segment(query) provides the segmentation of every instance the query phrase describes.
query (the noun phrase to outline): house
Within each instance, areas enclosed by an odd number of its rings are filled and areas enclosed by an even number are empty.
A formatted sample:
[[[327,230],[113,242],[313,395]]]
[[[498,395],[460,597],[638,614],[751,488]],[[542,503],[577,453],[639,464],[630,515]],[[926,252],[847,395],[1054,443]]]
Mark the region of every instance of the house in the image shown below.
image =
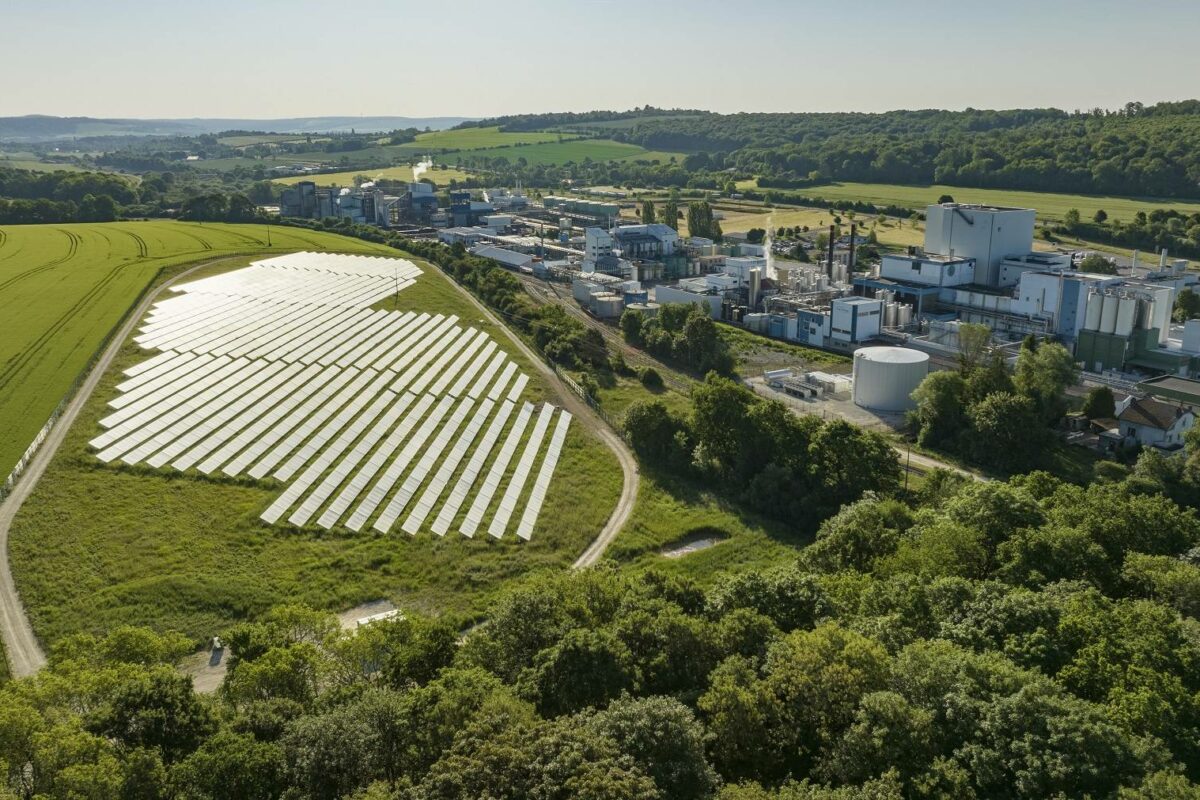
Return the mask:
[[[1183,447],[1185,434],[1195,423],[1195,413],[1190,407],[1166,403],[1150,398],[1135,398],[1118,415],[1118,431],[1124,441],[1135,441],[1143,446],[1151,446],[1168,451],[1174,451]]]

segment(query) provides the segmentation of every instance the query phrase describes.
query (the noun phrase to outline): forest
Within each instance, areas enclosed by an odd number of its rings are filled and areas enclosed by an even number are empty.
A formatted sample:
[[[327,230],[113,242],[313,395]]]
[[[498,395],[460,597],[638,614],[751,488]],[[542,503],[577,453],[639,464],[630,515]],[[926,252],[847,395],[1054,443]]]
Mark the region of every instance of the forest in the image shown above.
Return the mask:
[[[1200,197],[1200,100],[1148,105],[1132,102],[1118,110],[1064,111],[1056,109],[895,111],[883,113],[760,113],[722,114],[641,109],[600,119],[601,113],[536,115],[492,119],[463,125],[499,125],[505,130],[584,130],[651,149],[704,154],[703,164],[694,159],[687,171],[730,169],[762,177],[770,184],[826,180],[913,184],[939,183],[969,187],[1184,198]]]
[[[575,573],[547,573],[509,590],[487,611],[487,623],[460,636],[462,621],[414,614],[343,632],[330,614],[288,606],[223,632],[230,671],[216,695],[199,695],[171,665],[192,646],[180,637],[131,628],[63,640],[43,672],[0,687],[0,760],[6,797],[437,799],[848,800],[852,798],[1104,798],[1182,800],[1200,793],[1200,523],[1144,478],[1074,487],[1042,472],[984,484],[939,472],[913,495],[868,494],[821,524],[814,543],[788,563],[725,574],[704,585],[664,570],[623,570],[612,564]]]

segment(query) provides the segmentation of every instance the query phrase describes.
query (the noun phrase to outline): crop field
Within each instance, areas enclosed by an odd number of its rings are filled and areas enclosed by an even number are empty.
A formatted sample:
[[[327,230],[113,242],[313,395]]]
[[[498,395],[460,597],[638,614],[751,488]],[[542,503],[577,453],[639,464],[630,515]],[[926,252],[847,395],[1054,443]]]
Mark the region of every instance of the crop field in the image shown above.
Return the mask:
[[[451,165],[470,158],[485,158],[492,159],[503,157],[513,164],[519,158],[524,158],[529,164],[536,165],[564,164],[570,162],[580,163],[585,159],[601,162],[613,160],[618,161],[649,160],[669,161],[671,157],[682,158],[681,154],[648,151],[639,146],[603,139],[577,139],[568,141],[484,150],[466,150],[433,157],[437,161]]]
[[[73,172],[84,171],[83,167],[67,163],[47,162],[31,158],[7,158],[0,155],[0,168],[7,168],[20,169],[43,172],[66,171]]]
[[[1058,193],[969,188],[943,185],[915,186],[856,183],[836,183],[802,190],[794,190],[799,194],[831,200],[861,200],[881,205],[893,204],[918,210],[937,200],[943,193],[952,196],[956,201],[1033,208],[1037,210],[1039,219],[1050,221],[1060,221],[1070,208],[1078,209],[1084,218],[1090,217],[1099,209],[1105,210],[1111,219],[1130,221],[1138,211],[1149,212],[1157,208],[1172,208],[1188,213],[1200,211],[1200,202],[1190,202],[1171,199],[1135,198],[1065,194]],[[743,188],[756,188],[754,181],[744,181],[739,185]]]
[[[343,186],[356,185],[356,179],[362,176],[374,181],[383,180],[412,181],[412,168],[405,165],[378,169],[352,170],[341,172],[287,177],[274,181],[279,184],[290,185],[307,180],[313,181],[319,186]],[[432,180],[438,188],[448,186],[450,182],[466,180],[470,175],[463,170],[451,168],[434,168],[423,173],[420,178]]]
[[[438,151],[502,147],[516,145],[523,145],[557,141],[561,135],[557,133],[537,132],[501,132],[497,126],[491,127],[473,127],[429,132],[418,134],[414,142],[398,146],[425,152],[434,153]]]
[[[121,622],[179,630],[199,639],[281,602],[302,602],[333,610],[384,597],[405,608],[471,616],[504,584],[538,568],[566,568],[603,526],[620,493],[621,473],[614,457],[585,426],[554,409],[556,398],[535,367],[436,269],[421,263],[395,277],[359,279],[355,308],[339,308],[332,297],[350,297],[351,288],[321,288],[321,303],[300,303],[305,313],[255,323],[249,309],[266,301],[228,296],[229,323],[215,305],[239,272],[215,272],[149,315],[141,332],[127,342],[14,523],[10,545],[14,572],[36,632],[48,644],[75,631],[101,631]],[[346,371],[344,406],[292,392],[306,373]],[[358,392],[355,381],[377,364],[354,366],[360,355],[390,352],[414,360],[392,378],[385,367]],[[210,374],[175,385],[168,360],[230,359]],[[253,431],[269,416],[304,421],[266,447]],[[444,351],[407,348],[407,341],[444,339],[419,334],[423,330],[460,330]],[[113,431],[143,452],[106,453],[91,443]],[[316,348],[322,330],[338,332],[342,356]],[[494,411],[475,425],[477,448],[459,447],[483,407]],[[484,509],[474,538],[459,534],[477,505]],[[348,313],[372,329],[360,336],[336,321]],[[530,516],[541,475],[550,475],[540,509]],[[375,509],[351,525],[356,510],[374,495]],[[556,438],[562,445],[554,470],[546,466]],[[289,455],[279,448],[293,439],[301,446]],[[124,426],[147,409],[149,421]],[[262,370],[235,361],[263,360]],[[482,451],[494,426],[493,448]],[[508,522],[496,523],[507,503]],[[490,501],[477,500],[489,484]]]
[[[366,253],[383,249],[357,240],[299,229],[272,227],[269,249],[264,226],[208,224],[157,221],[126,223],[0,226],[0,475],[7,475],[101,342],[139,295],[159,275],[187,264],[236,255],[297,250],[343,250]]]
[[[218,143],[232,147],[245,147],[260,144],[268,144],[288,142],[305,141],[306,137],[300,134],[249,134],[228,136],[218,138]],[[312,141],[325,141],[326,137],[314,137]]]

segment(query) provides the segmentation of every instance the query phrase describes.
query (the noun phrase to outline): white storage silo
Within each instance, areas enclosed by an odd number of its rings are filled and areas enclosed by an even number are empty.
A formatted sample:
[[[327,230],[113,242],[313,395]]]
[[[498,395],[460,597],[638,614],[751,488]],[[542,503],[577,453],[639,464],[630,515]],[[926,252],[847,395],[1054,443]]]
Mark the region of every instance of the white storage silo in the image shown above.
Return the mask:
[[[1137,300],[1131,296],[1123,296],[1119,298],[1119,302],[1114,333],[1119,336],[1126,337],[1130,336],[1132,333],[1136,316]]]
[[[1098,292],[1093,291],[1088,296],[1085,314],[1084,330],[1095,331],[1099,330],[1103,301],[1103,296]]]
[[[865,408],[882,411],[904,411],[914,407],[911,395],[928,373],[929,357],[926,353],[906,348],[881,346],[863,348],[855,351],[853,363],[853,399],[855,404]]]
[[[1117,314],[1119,299],[1115,295],[1105,294],[1103,297],[1103,302],[1099,332],[1107,334],[1111,334],[1115,331]]]

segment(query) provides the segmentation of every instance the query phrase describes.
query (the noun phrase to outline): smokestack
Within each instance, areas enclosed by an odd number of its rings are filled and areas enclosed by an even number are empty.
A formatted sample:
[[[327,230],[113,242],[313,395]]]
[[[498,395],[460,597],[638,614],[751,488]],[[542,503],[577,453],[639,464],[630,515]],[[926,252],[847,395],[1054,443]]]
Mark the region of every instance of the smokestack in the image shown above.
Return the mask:
[[[827,250],[827,275],[831,283],[833,279],[833,263],[834,249],[835,225],[831,224],[829,228]]]
[[[1166,265],[1168,254],[1167,248],[1162,248],[1160,256],[1160,263],[1159,265],[1160,269],[1165,269]]]
[[[850,241],[847,268],[848,278],[850,272],[853,271],[855,260],[855,246],[856,224],[852,222],[850,228]]]

